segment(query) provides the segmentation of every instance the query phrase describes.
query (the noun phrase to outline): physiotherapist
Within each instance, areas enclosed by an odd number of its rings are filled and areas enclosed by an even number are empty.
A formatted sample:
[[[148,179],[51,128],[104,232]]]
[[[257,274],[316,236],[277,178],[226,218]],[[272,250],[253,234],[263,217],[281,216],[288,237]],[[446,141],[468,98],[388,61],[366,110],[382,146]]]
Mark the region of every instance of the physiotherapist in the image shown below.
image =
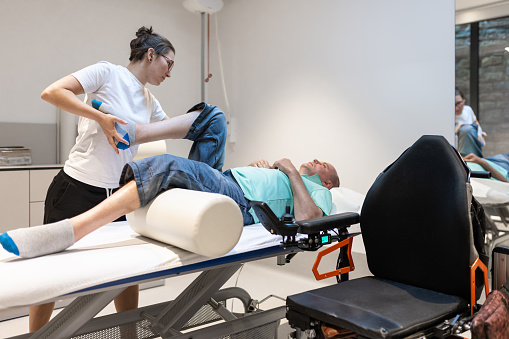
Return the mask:
[[[78,135],[62,170],[54,178],[48,190],[45,202],[44,223],[48,224],[79,215],[100,203],[118,189],[118,179],[125,164],[131,162],[137,151],[134,138],[135,123],[145,124],[169,119],[158,101],[145,86],[147,83],[157,87],[170,77],[175,57],[175,48],[166,38],[154,32],[152,28],[140,27],[136,33],[136,37],[130,43],[129,63],[126,67],[102,61],[59,79],[44,90],[41,95],[42,99],[65,111],[79,116]],[[37,331],[49,321],[54,307],[54,303],[29,307],[29,332]],[[138,304],[138,286],[132,286],[115,298],[115,306],[118,312],[136,308]],[[87,97],[86,103],[80,100],[77,96],[86,93]],[[175,123],[177,128],[181,121],[177,119]]]

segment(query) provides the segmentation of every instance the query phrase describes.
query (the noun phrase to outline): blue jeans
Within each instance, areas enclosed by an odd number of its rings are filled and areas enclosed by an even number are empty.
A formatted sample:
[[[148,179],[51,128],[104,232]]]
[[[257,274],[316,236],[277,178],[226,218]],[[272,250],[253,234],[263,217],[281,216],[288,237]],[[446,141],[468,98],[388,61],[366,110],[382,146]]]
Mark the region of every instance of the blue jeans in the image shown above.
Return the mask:
[[[475,124],[465,125],[461,126],[458,132],[458,151],[463,157],[468,155],[472,153],[482,158],[482,144],[477,137],[477,133],[479,125]]]
[[[238,205],[242,213],[245,225],[251,224],[255,221],[249,211],[249,201],[245,198],[242,190],[231,175],[229,170],[221,172],[224,161],[224,148],[226,140],[226,120],[223,113],[217,107],[205,105],[205,107],[193,124],[185,138],[194,141],[188,159],[167,154],[151,157],[128,163],[124,168],[120,180],[121,186],[132,180],[136,182],[141,207],[145,206],[159,194],[169,189],[178,188],[223,194],[233,199]],[[189,111],[196,110],[197,105]]]
[[[188,155],[188,159],[202,162],[207,164],[213,168],[221,171],[224,164],[225,154],[224,150],[226,141],[227,133],[226,120],[223,112],[215,106],[210,106],[204,103],[199,103],[188,110],[188,113],[197,110],[203,110],[196,119],[190,128],[187,134],[184,138],[193,141],[193,144]]]
[[[471,153],[483,158],[482,151],[482,144],[480,140],[479,142],[478,135],[478,125],[475,123],[467,125],[464,125],[459,128],[458,135],[458,150],[461,155],[465,156]]]

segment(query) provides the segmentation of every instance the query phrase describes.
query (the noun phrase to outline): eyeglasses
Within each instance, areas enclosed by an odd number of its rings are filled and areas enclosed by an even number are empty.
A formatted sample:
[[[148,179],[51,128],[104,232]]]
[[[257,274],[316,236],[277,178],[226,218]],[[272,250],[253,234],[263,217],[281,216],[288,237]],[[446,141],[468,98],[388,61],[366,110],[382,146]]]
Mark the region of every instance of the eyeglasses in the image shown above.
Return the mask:
[[[465,102],[465,100],[461,100],[463,101],[457,102],[456,101],[455,106],[458,107],[464,104]]]
[[[164,55],[161,55],[166,59],[168,66],[168,71],[170,72],[172,69],[174,65],[174,60],[169,59],[169,58]]]

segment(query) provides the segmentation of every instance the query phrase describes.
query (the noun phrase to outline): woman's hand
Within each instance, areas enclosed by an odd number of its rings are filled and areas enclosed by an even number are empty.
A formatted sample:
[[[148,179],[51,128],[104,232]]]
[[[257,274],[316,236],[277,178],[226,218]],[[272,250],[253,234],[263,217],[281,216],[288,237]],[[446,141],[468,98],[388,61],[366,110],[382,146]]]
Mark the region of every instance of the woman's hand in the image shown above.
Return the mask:
[[[123,137],[117,131],[114,124],[119,123],[125,125],[127,124],[127,122],[111,114],[103,113],[100,119],[97,121],[101,127],[104,133],[107,138],[109,144],[110,144],[117,154],[119,154],[119,151],[116,145],[115,140],[117,140],[127,145],[130,143],[123,139]]]
[[[455,128],[455,134],[458,134],[459,130],[464,124],[457,124]]]

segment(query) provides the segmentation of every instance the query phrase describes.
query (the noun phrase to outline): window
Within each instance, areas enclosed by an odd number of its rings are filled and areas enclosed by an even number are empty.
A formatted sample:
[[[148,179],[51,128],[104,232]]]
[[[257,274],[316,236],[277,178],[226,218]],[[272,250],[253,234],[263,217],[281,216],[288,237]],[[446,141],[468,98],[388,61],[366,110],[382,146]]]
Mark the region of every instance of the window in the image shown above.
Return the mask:
[[[484,156],[488,157],[496,154],[509,152],[509,53],[504,49],[509,46],[509,17],[483,21],[475,23],[456,26],[456,84],[465,94],[467,98],[467,105],[472,106],[484,131],[488,134],[483,151]]]

